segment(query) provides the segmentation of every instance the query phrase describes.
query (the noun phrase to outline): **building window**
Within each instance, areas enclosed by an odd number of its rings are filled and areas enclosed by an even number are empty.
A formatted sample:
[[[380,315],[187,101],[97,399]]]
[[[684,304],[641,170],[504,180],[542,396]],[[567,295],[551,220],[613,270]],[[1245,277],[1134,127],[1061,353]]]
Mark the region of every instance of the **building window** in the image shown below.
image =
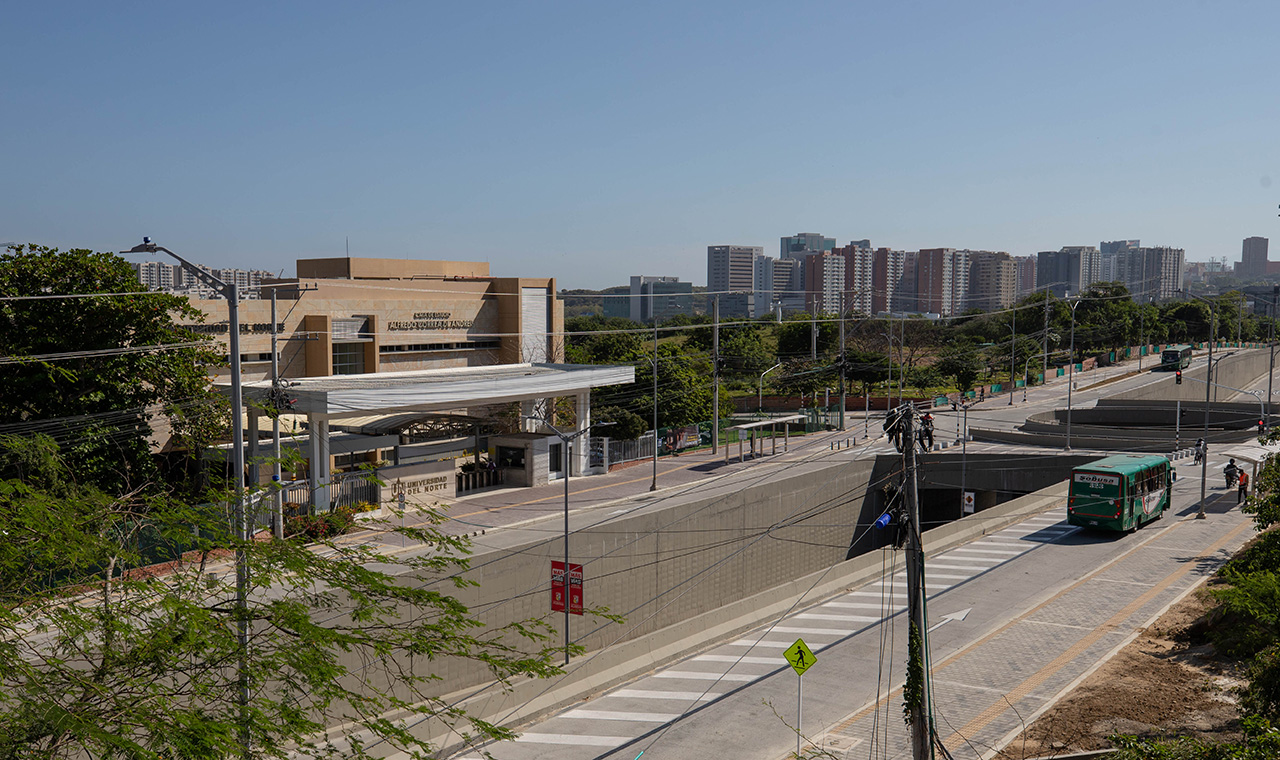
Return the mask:
[[[365,373],[364,356],[364,343],[335,343],[332,350],[333,364],[333,375],[361,374]]]

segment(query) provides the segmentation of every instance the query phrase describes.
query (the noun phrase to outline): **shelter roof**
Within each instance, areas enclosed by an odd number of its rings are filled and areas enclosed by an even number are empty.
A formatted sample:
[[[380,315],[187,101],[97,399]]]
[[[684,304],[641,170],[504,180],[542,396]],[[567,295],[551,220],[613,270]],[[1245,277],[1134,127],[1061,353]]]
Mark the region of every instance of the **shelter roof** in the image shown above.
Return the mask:
[[[287,394],[295,400],[293,412],[337,418],[419,411],[455,410],[465,406],[529,400],[584,393],[596,387],[634,383],[634,367],[605,365],[525,364],[377,373],[290,379]],[[271,387],[270,380],[243,383],[245,398],[265,399]],[[229,383],[220,383],[220,389],[229,390]]]

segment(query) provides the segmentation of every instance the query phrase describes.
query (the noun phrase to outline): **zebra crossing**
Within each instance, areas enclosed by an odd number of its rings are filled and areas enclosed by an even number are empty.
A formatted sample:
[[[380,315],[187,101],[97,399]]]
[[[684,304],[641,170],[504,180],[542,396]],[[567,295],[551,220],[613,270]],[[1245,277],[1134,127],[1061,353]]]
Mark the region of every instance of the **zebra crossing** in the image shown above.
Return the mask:
[[[531,726],[514,741],[487,745],[483,749],[499,760],[518,760],[596,758],[604,751],[647,737],[642,741],[653,741],[653,732],[676,721],[692,709],[708,706],[724,695],[788,669],[781,652],[802,636],[816,654],[851,636],[872,629],[893,616],[906,612],[906,570],[898,568],[890,577],[870,582],[816,606],[800,610],[771,625],[683,660],[592,699],[587,706],[573,708]],[[1057,541],[1081,530],[1050,514],[1042,514],[971,542],[947,550],[929,559],[924,578],[930,599],[981,574],[1017,559],[1041,544]],[[455,760],[479,760],[473,749],[454,756]],[[641,743],[627,751],[644,749]]]

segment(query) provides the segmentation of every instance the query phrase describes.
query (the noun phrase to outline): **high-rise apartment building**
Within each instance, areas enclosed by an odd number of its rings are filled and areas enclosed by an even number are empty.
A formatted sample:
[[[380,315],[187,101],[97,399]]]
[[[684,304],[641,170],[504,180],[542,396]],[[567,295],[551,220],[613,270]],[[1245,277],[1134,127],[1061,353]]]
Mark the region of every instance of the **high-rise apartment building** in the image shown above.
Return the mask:
[[[1136,299],[1154,298],[1158,300],[1168,300],[1174,298],[1184,286],[1185,250],[1164,246],[1138,248],[1131,256],[1131,269],[1136,275],[1128,288]]]
[[[1098,277],[1098,281],[1117,281],[1126,282],[1133,278],[1129,271],[1130,254],[1136,251],[1140,246],[1140,240],[1105,241],[1099,244],[1100,253]]]
[[[1243,240],[1241,261],[1236,268],[1237,277],[1252,279],[1262,277],[1267,274],[1268,265],[1268,238],[1254,236]]]
[[[771,306],[779,307],[784,311],[790,313],[802,311],[805,307],[805,294],[803,286],[803,276],[800,259],[775,259],[762,255],[772,269],[771,286],[772,295]]]
[[[708,293],[720,295],[720,308],[722,316],[754,318],[768,312],[768,297],[757,298],[757,288],[762,282],[763,272],[766,264],[757,260],[765,258],[763,248],[758,246],[716,245],[707,248],[708,273],[707,282]],[[764,301],[762,312],[756,313],[761,307],[760,301]],[[761,270],[761,276],[757,277],[757,270]]]
[[[1017,271],[1014,260],[1007,252],[971,251],[968,253],[969,267],[968,297],[965,308],[977,308],[987,311],[998,310],[1012,306],[1018,294]]]
[[[873,251],[872,281],[872,313],[899,312],[914,311],[916,306],[915,278],[918,254],[913,252],[891,250],[887,248],[880,248]]]
[[[834,249],[833,253],[844,257],[845,278],[843,303],[845,309],[869,315],[873,313],[874,269],[874,255],[867,240],[851,242],[848,246]]]
[[[1037,254],[1037,272],[1036,277],[1038,289],[1047,289],[1059,298],[1065,297],[1067,293],[1078,293],[1100,279],[1101,255],[1097,248],[1092,246],[1067,246],[1056,252],[1041,252]]]
[[[815,253],[804,258],[802,264],[806,286],[805,297],[805,310],[811,314],[823,314],[840,313],[845,281],[845,257],[834,253]]]
[[[916,310],[925,313],[938,314],[945,317],[961,314],[966,307],[969,288],[970,251],[940,248],[936,249],[921,249],[918,254],[915,272]]]
[[[1036,270],[1037,258],[1033,256],[1014,256],[1013,260],[1016,272],[1017,288],[1017,298],[1024,297],[1034,292],[1037,288],[1036,277]]]

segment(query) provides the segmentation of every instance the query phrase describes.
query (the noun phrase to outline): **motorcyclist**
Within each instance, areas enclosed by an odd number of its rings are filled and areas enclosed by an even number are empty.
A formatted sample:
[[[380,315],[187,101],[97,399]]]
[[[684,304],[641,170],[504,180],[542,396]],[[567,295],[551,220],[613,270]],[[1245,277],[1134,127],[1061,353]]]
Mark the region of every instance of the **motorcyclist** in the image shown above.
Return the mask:
[[[922,423],[921,434],[923,439],[927,442],[926,449],[931,450],[934,444],[934,419],[932,413],[926,413],[921,417]]]
[[[1206,445],[1203,438],[1198,438],[1195,445],[1194,463],[1199,464],[1204,461],[1206,453]]]
[[[1234,487],[1241,469],[1235,464],[1234,458],[1230,458],[1228,465],[1224,469],[1224,473],[1226,478],[1227,488]]]

